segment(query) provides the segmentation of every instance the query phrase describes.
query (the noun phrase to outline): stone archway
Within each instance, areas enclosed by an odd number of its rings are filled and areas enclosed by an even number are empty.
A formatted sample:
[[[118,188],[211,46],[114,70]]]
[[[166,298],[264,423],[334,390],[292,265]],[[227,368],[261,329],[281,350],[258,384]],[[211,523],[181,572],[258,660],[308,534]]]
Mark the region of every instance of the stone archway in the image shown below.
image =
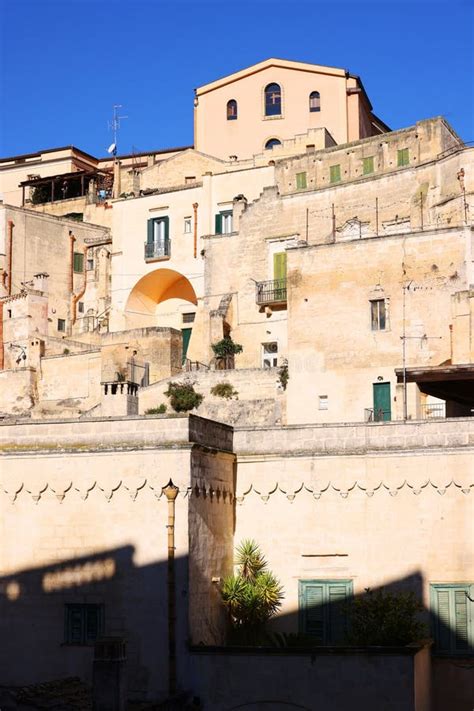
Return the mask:
[[[170,316],[180,310],[180,305],[187,303],[197,306],[197,298],[191,282],[182,274],[170,269],[165,268],[154,270],[141,278],[132,289],[126,302],[125,311],[128,328],[160,325],[177,326],[176,320]],[[163,309],[156,309],[165,301],[171,301],[168,317],[169,323],[166,323],[166,318],[160,318],[160,310],[163,315]]]

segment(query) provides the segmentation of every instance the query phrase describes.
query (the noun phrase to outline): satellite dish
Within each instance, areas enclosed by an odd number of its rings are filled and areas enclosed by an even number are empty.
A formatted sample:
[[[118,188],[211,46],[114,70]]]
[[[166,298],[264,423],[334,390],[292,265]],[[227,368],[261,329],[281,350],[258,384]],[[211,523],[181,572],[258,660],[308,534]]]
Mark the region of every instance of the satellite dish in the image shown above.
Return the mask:
[[[112,143],[107,150],[108,153],[110,154],[114,154],[116,150],[116,143]]]

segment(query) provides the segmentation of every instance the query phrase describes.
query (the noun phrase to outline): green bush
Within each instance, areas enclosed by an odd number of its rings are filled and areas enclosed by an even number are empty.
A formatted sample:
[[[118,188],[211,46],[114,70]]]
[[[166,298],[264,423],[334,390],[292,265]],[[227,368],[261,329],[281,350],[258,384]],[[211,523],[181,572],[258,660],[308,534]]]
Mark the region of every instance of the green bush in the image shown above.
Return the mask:
[[[210,391],[212,395],[228,399],[234,398],[235,396],[237,400],[238,393],[233,387],[231,383],[221,382],[212,387]]]
[[[239,567],[237,574],[229,576],[224,579],[221,590],[221,596],[224,604],[228,611],[232,630],[230,638],[233,642],[247,644],[258,644],[262,639],[265,624],[279,610],[284,595],[282,586],[272,572],[268,570],[268,565],[257,543],[252,540],[244,540],[238,547],[236,551],[236,563]]]
[[[217,358],[224,358],[228,356],[234,355],[242,352],[243,348],[240,344],[235,343],[230,336],[226,336],[218,342],[211,345],[212,349],[214,353]]]
[[[279,370],[279,382],[283,389],[285,391],[289,380],[288,362],[285,360]]]
[[[203,395],[196,392],[192,383],[177,383],[169,382],[168,390],[164,393],[169,397],[171,405],[176,412],[185,412],[193,409],[199,407],[203,399]]]
[[[159,405],[159,406],[145,410],[145,415],[164,414],[167,410],[167,405],[163,403]]]
[[[364,594],[354,598],[349,605],[349,643],[359,645],[395,646],[409,644],[426,636],[427,632],[424,624],[419,621],[418,615],[423,609],[423,605],[414,592],[389,592],[382,589],[374,591],[367,587]]]

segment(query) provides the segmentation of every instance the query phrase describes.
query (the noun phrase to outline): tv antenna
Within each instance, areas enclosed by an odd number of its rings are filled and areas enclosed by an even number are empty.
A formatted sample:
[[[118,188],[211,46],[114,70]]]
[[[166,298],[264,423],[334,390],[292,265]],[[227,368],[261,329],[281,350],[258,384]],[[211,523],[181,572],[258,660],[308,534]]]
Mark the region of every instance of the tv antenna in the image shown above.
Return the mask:
[[[108,123],[109,130],[112,130],[113,134],[113,141],[107,150],[109,154],[111,154],[115,157],[117,153],[118,130],[120,129],[120,121],[128,118],[128,116],[120,116],[117,111],[124,106],[120,105],[113,105],[113,116],[112,121]]]

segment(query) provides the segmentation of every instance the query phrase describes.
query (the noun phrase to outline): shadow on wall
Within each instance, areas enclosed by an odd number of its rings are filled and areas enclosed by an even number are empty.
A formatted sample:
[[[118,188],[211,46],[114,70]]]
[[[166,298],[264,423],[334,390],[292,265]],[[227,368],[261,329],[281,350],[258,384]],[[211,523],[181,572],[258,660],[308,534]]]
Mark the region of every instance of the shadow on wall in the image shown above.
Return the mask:
[[[1,609],[0,685],[23,685],[76,676],[90,682],[91,678],[94,639],[101,634],[122,637],[127,641],[127,684],[129,698],[164,699],[168,693],[168,653],[167,561],[135,566],[133,546],[122,547],[19,572],[0,579]],[[344,625],[342,586],[350,594],[350,586],[340,580],[332,590],[325,581],[300,582],[300,610],[281,616],[271,625],[275,629],[312,631],[321,646],[275,645],[257,648],[215,647],[195,646],[188,650],[188,559],[184,557],[175,560],[176,590],[176,656],[178,689],[188,690],[201,699],[202,708],[220,711],[316,709],[309,699],[321,699],[316,708],[329,711],[397,709],[397,696],[410,682],[404,664],[413,657],[413,652],[397,648],[389,650],[337,647]],[[461,624],[456,632],[447,622],[446,609],[442,608],[440,614],[424,609],[423,616],[439,640],[447,640],[464,654],[435,657],[433,665],[433,706],[418,706],[425,710],[472,711],[474,664]],[[383,588],[388,591],[413,590],[421,599],[422,575],[416,573]],[[334,699],[331,706],[324,705],[324,698]],[[467,622],[473,617],[467,606]],[[453,597],[459,609],[463,602]],[[426,664],[419,674],[428,674]],[[449,608],[450,594],[444,600]]]

